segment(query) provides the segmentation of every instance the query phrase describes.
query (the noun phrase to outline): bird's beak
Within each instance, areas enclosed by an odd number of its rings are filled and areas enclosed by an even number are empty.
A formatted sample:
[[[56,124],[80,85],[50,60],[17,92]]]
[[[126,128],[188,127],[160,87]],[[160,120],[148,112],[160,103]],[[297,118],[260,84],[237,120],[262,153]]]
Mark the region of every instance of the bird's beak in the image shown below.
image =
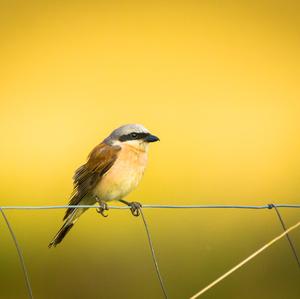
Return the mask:
[[[150,134],[151,135],[146,136],[144,139],[144,141],[150,143],[151,142],[155,142],[161,140],[159,138],[155,136]]]

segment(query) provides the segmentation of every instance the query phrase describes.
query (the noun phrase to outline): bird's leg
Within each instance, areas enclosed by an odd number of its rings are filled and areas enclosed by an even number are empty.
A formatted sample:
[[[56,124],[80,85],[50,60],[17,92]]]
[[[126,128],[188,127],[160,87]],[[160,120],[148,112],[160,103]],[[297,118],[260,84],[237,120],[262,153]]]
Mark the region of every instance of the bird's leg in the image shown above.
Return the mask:
[[[97,203],[99,204],[99,208],[96,209],[96,211],[104,217],[106,217],[109,215],[104,214],[104,210],[105,211],[109,210],[106,202],[98,198],[100,197],[96,196],[95,198]]]
[[[129,206],[131,211],[132,215],[137,217],[138,216],[140,215],[140,209],[142,206],[143,205],[138,202],[128,202],[124,200],[120,199],[122,200],[118,200],[121,202]]]

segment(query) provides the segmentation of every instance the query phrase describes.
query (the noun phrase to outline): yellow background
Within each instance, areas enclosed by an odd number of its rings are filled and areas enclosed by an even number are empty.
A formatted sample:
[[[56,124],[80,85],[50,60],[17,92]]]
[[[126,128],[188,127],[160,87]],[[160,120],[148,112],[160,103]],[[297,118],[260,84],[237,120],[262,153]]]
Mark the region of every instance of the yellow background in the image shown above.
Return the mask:
[[[119,125],[135,122],[143,124],[162,140],[151,146],[149,164],[141,185],[127,199],[145,203],[174,204],[240,204],[299,203],[300,161],[299,119],[300,37],[299,1],[175,1],[168,2],[124,1],[2,1],[0,12],[1,45],[0,50],[0,94],[1,178],[0,193],[1,205],[42,205],[65,204],[72,190],[71,178],[74,170],[83,162],[91,149]],[[111,210],[105,220],[93,211],[86,212],[59,248],[48,250],[47,245],[62,223],[63,210],[47,211],[11,211],[7,212],[22,246],[36,298],[160,298],[160,292],[141,219],[132,217],[128,211]],[[187,298],[282,231],[274,211],[218,210],[145,210],[165,282],[171,298]],[[298,269],[286,241],[282,240],[206,294],[202,298],[298,298],[300,290]],[[15,248],[1,219],[0,280],[1,298],[27,298]],[[288,226],[300,219],[299,210],[285,210],[281,212]],[[291,235],[300,250],[299,231]]]

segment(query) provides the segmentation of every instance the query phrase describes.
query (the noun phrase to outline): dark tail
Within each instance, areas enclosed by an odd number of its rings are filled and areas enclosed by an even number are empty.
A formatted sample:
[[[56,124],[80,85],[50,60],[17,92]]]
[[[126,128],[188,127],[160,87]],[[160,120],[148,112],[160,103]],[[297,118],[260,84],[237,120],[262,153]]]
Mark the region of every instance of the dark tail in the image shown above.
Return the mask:
[[[71,212],[68,212],[68,213],[67,217],[63,217],[66,221],[58,232],[48,246],[49,248],[54,247],[59,244],[74,225],[75,223],[81,215],[81,214],[87,210],[87,208],[72,208]]]
[[[73,226],[75,224],[66,222],[61,228],[50,243],[49,244],[48,246],[49,248],[54,247],[60,243]]]

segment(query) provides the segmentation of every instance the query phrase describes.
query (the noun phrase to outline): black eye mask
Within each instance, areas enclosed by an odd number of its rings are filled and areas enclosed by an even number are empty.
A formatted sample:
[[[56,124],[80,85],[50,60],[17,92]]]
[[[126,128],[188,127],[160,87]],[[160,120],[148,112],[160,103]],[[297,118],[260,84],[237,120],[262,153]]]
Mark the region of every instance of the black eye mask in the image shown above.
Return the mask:
[[[123,142],[131,140],[138,140],[143,139],[150,135],[149,133],[140,133],[134,132],[126,135],[122,135],[119,139],[119,141]]]

